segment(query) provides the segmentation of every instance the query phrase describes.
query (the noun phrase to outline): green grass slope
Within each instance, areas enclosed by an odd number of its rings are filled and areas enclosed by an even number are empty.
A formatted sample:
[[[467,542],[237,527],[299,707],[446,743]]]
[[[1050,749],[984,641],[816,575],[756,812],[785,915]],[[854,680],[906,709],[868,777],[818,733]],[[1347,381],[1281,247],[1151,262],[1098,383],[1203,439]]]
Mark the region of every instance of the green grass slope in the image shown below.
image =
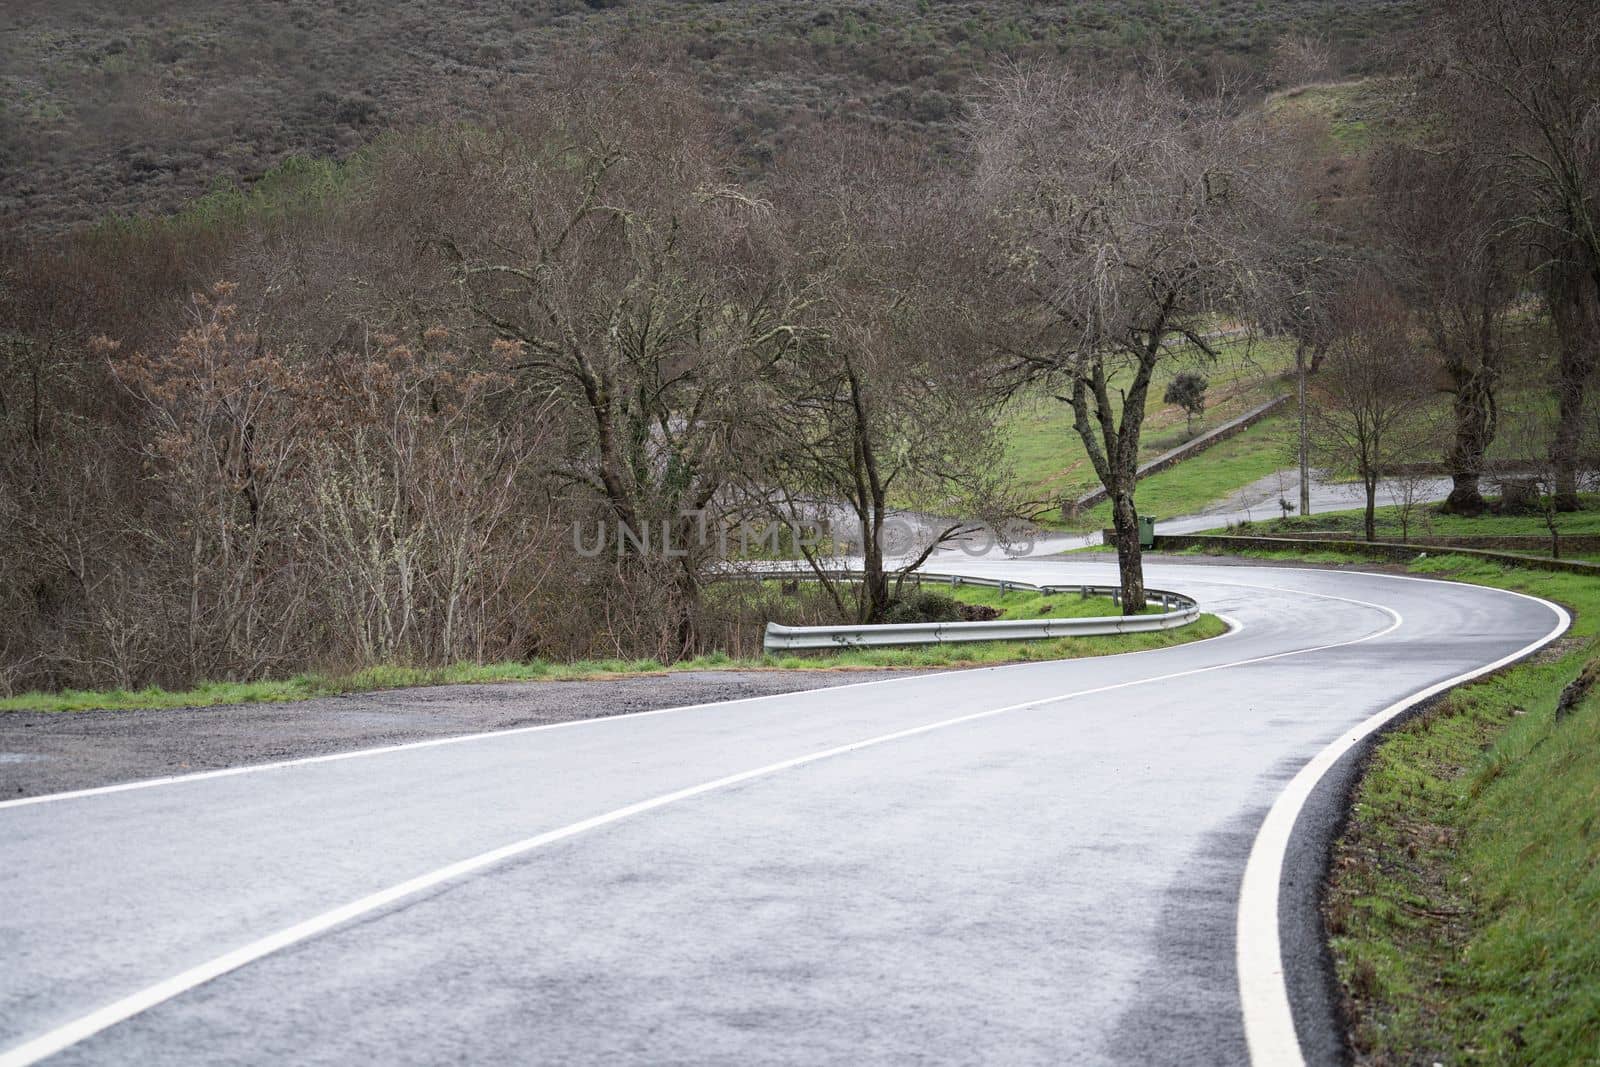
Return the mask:
[[[1600,670],[1600,583],[1578,576],[1538,574],[1443,557],[1413,569],[1542,595],[1572,607],[1576,620],[1571,636],[1530,662],[1464,689],[1396,731],[1381,744],[1357,792],[1350,824],[1337,847],[1326,920],[1360,1063],[1589,1064],[1600,1062],[1600,765],[1600,685],[1559,718],[1556,710],[1563,691],[1584,669]]]
[[[1194,423],[1195,436],[1290,390],[1285,374],[1292,365],[1292,348],[1280,339],[1249,341],[1240,340],[1220,345],[1217,361],[1201,361],[1196,354],[1178,356],[1155,379],[1147,402],[1140,454],[1144,463],[1191,439],[1183,410],[1162,400],[1167,382],[1180,370],[1199,369],[1210,379],[1205,416]],[[1191,512],[1293,462],[1292,421],[1276,416],[1142,483],[1137,498],[1141,507],[1168,516]],[[1046,394],[1020,399],[1006,414],[1007,455],[1020,488],[1028,498],[1052,509],[1041,520],[1059,526],[1061,516],[1053,507],[1063,498],[1075,498],[1098,487],[1098,481],[1073,425],[1070,406]],[[1108,513],[1102,507],[1083,514],[1079,526],[1104,526]]]
[[[1412,574],[1511,589],[1567,606],[1575,621],[1567,635],[1521,664],[1454,691],[1382,738],[1354,792],[1349,821],[1335,846],[1323,915],[1358,1065],[1455,1064],[1576,1065],[1600,1063],[1600,759],[1600,583],[1587,576],[1546,573],[1445,554],[1417,561],[1406,568]],[[1371,565],[1350,555],[1249,552],[1247,557]],[[1584,673],[1595,684],[1581,695],[1568,687]]]

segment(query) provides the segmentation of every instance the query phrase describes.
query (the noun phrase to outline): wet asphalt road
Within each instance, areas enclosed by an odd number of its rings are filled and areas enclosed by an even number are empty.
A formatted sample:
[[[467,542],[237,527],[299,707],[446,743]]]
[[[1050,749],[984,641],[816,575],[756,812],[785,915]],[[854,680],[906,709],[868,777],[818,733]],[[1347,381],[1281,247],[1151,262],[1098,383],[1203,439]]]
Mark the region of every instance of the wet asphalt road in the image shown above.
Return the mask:
[[[458,735],[587,719],[703,702],[739,699],[911,675],[912,671],[720,670],[651,674],[601,680],[449,685],[338,695],[296,702],[130,711],[0,712],[0,801],[48,793]]]
[[[1551,630],[1550,608],[1490,590],[1356,573],[1191,564],[1150,566],[1151,585],[1186,592],[1244,627],[1221,639],[1138,655],[945,673],[561,726],[0,809],[0,1053],[51,1032],[75,1039],[52,1063],[1242,1063],[1246,1056],[1234,962],[1235,902],[1255,828],[1287,779],[1340,732],[1408,693],[1506,655]],[[376,904],[198,983],[174,977],[359,898],[488,853],[481,865]],[[1108,581],[1110,564],[1087,560],[971,561],[967,569],[1033,581]],[[1338,1054],[1324,1015],[1298,1004],[1302,1043],[1315,1061]],[[91,1012],[144,990],[143,1010],[94,1033]],[[1284,924],[1285,957],[1315,959],[1315,933]],[[1316,878],[1315,855],[1301,854],[1284,883]]]

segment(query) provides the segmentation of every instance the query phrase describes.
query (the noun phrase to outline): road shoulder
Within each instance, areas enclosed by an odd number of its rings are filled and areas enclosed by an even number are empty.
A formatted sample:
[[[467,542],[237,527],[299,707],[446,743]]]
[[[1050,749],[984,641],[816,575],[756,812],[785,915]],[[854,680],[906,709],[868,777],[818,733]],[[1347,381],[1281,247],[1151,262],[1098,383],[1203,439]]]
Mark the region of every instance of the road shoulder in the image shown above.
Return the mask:
[[[0,716],[0,800],[432,739],[830,687],[927,673],[903,670],[794,670],[716,671],[707,670],[585,681],[550,681],[436,686],[339,695],[295,702],[165,709],[58,712],[8,712]]]

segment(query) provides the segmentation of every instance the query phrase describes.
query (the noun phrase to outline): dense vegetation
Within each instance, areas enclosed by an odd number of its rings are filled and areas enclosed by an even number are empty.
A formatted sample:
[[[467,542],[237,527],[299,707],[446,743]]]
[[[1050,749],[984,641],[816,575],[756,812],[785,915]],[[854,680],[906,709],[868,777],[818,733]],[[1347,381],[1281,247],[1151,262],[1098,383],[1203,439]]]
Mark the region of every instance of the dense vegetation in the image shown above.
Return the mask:
[[[1315,463],[1364,482],[1417,458],[1449,471],[1454,513],[1481,511],[1489,462],[1512,443],[1534,495],[1570,511],[1594,440],[1595,261],[1585,119],[1587,44],[1559,36],[1567,0],[1527,0],[1525,32],[1565,58],[1549,71],[1450,45],[1489,31],[1449,13],[1413,44],[1433,50],[1430,78],[1374,77],[1331,91],[1340,48],[1398,11],[1363,5],[1359,27],[1318,3],[1279,9],[1007,5],[618,5],[517,11],[511,27],[570,32],[569,46],[479,59],[503,72],[502,92],[463,92],[450,76],[395,81],[450,104],[386,119],[386,81],[338,120],[366,122],[374,135],[288,157],[244,187],[226,183],[169,215],[113,219],[57,235],[37,204],[0,251],[0,682],[8,688],[170,685],[404,663],[615,657],[671,660],[748,646],[749,617],[724,618],[709,590],[731,557],[857,555],[867,578],[847,589],[822,578],[821,611],[868,621],[890,617],[904,598],[904,568],[979,519],[996,528],[1098,482],[1118,539],[1125,611],[1144,607],[1135,525],[1139,506],[1184,511],[1282,466],[1282,418],[1222,447],[1205,479],[1169,472],[1138,488],[1136,465],[1191,429],[1166,387],[1203,373],[1211,419],[1292,388],[1306,391]],[[8,42],[24,61],[6,69],[38,107],[7,110],[13,133],[51,129],[69,167],[77,125],[104,109],[151,133],[277,155],[307,145],[245,121],[281,122],[285,72],[337,97],[342,81],[404,44],[420,55],[422,28],[404,8],[368,39],[373,12],[305,6],[250,30],[243,14],[176,4],[119,11],[41,7]],[[883,100],[805,111],[758,147],[742,108],[751,71],[799,67],[850,93],[859,77],[915,88],[954,70],[949,111],[897,116]],[[508,14],[469,6],[426,30],[430,47],[456,56]],[[75,82],[61,66],[104,32],[130,38],[101,54],[116,78]],[[1554,104],[1460,108],[1475,77]],[[249,100],[227,124],[204,119],[222,76]],[[610,59],[584,53],[638,39],[649,13],[653,50]],[[1332,42],[1274,35],[1325,15]],[[707,31],[750,44],[711,53],[686,47]],[[1117,50],[1087,31],[1144,26]],[[824,518],[833,528],[818,541],[783,527]],[[1546,171],[1525,165],[1550,143],[1566,154]],[[914,53],[933,63],[927,71],[873,63]],[[1243,92],[1221,77],[1226,55],[1240,57]],[[360,62],[334,63],[334,42],[359,45]],[[1139,44],[1170,47],[1110,71]]]
[[[655,66],[676,66],[704,85],[728,116],[746,168],[761,168],[814,121],[843,117],[910,131],[950,144],[975,77],[1007,58],[1058,57],[1111,66],[1160,48],[1178,59],[1185,82],[1198,87],[1222,79],[1268,83],[1274,44],[1298,33],[1327,37],[1340,69],[1368,69],[1385,39],[1415,19],[1415,0],[1296,0],[1292,2],[1159,0],[1073,2],[916,0],[705,2],[674,0],[475,0],[465,3],[288,0],[262,5],[175,0],[96,4],[81,0],[25,0],[7,5],[0,26],[0,220],[34,231],[105,216],[172,211],[220,181],[251,182],[293,155],[342,159],[386,130],[491,114],[542,89],[559,53],[633,52]]]

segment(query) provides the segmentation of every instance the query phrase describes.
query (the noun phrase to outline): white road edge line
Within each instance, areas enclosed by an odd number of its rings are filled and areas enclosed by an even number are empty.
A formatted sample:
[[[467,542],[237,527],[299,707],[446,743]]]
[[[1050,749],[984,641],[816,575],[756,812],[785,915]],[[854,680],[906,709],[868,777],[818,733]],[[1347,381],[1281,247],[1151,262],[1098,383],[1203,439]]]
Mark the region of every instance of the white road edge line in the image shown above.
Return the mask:
[[[795,757],[650,798],[485,852],[360,898],[214,958],[1,1052],[0,1067],[27,1067],[153,1007],[251,963],[416,894],[485,869],[537,849],[684,800],[805,765],[888,743],[1025,709],[1040,707],[1085,696],[1359,644],[1389,634],[1404,623],[1399,613],[1382,605],[1326,594],[1307,594],[1375,609],[1391,617],[1390,625],[1362,637],[1106,685],[949,718]]]
[[[1251,1062],[1258,1067],[1303,1067],[1306,1061],[1298,1039],[1285,978],[1279,932],[1279,892],[1289,845],[1297,819],[1318,783],[1348,751],[1405,710],[1441,692],[1504,667],[1551,643],[1568,629],[1572,618],[1559,604],[1526,594],[1500,589],[1504,593],[1541,604],[1556,613],[1557,625],[1546,635],[1499,660],[1435,684],[1381,710],[1324,748],[1296,774],[1274,801],[1253,842],[1242,879],[1236,922],[1236,965],[1246,1038]],[[1433,582],[1440,580],[1396,575],[1382,576],[1402,580]]]
[[[0,810],[12,808],[248,774],[484,740],[620,720],[627,720],[714,707],[767,701],[814,690],[793,690],[782,693],[645,710],[609,716],[602,716],[463,734],[332,753],[145,779],[0,801]],[[822,687],[829,691],[860,688],[902,681],[920,676],[908,673],[905,678],[892,678]]]
[[[0,801],[0,810],[241,775],[512,736],[543,731],[588,726],[668,714],[777,700],[807,692],[830,692],[899,683],[929,676],[909,670],[903,676],[719,701],[712,701],[602,716],[463,734],[325,754],[144,779]],[[944,673],[965,673],[971,671],[1004,671],[1038,666],[1038,660],[960,669]],[[1183,646],[1171,646],[1167,648],[1147,649],[1094,658],[1105,660],[1152,654]],[[1214,641],[1229,637],[1244,628],[1234,619],[1218,614],[1231,627],[1228,632],[1207,640]],[[1336,600],[1345,598],[1310,592],[1306,595]],[[1244,587],[1296,592],[1268,587]]]

